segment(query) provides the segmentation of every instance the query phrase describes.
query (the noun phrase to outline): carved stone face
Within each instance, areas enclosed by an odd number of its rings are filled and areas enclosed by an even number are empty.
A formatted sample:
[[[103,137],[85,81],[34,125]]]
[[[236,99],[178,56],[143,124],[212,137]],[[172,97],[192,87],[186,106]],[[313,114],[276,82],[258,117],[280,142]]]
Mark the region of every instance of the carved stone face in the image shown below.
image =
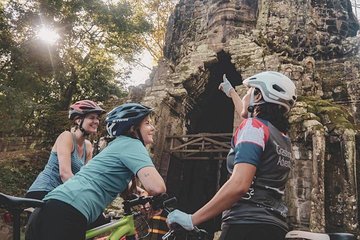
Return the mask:
[[[212,42],[225,42],[240,33],[248,31],[255,28],[257,20],[258,1],[238,0],[236,1],[216,1],[216,3],[212,3],[207,9],[207,24],[206,28],[208,33],[211,36],[207,39]]]

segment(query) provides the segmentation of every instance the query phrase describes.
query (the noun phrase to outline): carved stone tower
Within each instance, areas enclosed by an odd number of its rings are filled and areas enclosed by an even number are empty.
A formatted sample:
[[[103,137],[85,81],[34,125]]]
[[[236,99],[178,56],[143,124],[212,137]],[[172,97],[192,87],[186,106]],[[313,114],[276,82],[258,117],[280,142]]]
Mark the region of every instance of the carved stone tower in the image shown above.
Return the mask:
[[[357,232],[358,228],[359,205],[358,198],[359,165],[360,137],[359,133],[360,113],[359,39],[357,35],[359,24],[352,12],[350,0],[308,0],[288,1],[270,0],[266,1],[246,0],[180,0],[169,23],[166,39],[165,57],[154,71],[149,82],[144,87],[143,103],[157,109],[156,123],[157,133],[153,149],[154,159],[162,174],[167,180],[169,191],[179,197],[182,209],[192,213],[209,200],[226,177],[224,161],[215,159],[213,154],[208,154],[208,160],[184,160],[169,151],[168,136],[187,134],[216,133],[231,133],[238,123],[238,119],[234,119],[234,109],[230,99],[217,89],[225,72],[234,87],[240,92],[242,80],[256,73],[266,70],[279,71],[287,75],[295,82],[299,99],[290,116],[292,145],[294,154],[291,177],[286,190],[286,200],[289,206],[289,223],[292,228],[334,232],[339,231]],[[214,232],[219,225],[217,220],[208,222],[205,227]]]

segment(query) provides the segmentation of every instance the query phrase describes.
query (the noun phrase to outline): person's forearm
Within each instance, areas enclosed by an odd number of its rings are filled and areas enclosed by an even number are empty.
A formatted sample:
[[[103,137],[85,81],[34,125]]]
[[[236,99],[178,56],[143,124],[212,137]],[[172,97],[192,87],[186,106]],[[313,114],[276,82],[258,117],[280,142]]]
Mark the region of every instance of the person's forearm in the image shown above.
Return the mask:
[[[206,221],[220,214],[225,210],[228,209],[246,193],[238,190],[241,190],[236,186],[234,182],[227,181],[223,186],[209,202],[196,212],[192,216],[193,225],[197,225]]]
[[[240,117],[242,110],[243,106],[242,105],[242,101],[240,97],[234,89],[233,88],[230,92],[230,95],[232,99],[235,109],[235,110]]]
[[[71,172],[60,172],[60,177],[63,183],[69,179],[73,176],[75,175]]]
[[[192,215],[192,221],[195,226],[207,220],[216,216],[226,209],[230,209],[234,203],[238,201],[241,197],[245,195],[250,187],[256,171],[256,167],[250,164],[244,163],[239,163],[234,166],[232,175],[229,179],[208,203]]]

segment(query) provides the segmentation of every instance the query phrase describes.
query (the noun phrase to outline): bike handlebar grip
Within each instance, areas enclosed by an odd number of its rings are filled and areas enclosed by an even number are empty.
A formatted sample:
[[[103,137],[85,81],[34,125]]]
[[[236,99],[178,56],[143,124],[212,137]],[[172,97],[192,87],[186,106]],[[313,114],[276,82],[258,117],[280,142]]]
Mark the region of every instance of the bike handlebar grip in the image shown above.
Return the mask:
[[[175,197],[171,197],[173,198],[168,199],[163,202],[164,207],[169,207],[173,206],[176,202],[177,204],[177,198]]]
[[[160,195],[154,196],[152,201],[151,205],[154,210],[158,210],[163,208],[164,207],[164,203],[168,197],[169,197],[167,193],[161,193]]]
[[[138,196],[140,197],[133,198],[135,199],[125,200],[123,203],[124,206],[131,207],[138,205],[146,204],[147,203],[151,201],[152,199],[152,197]]]
[[[184,232],[188,231],[184,229],[180,224],[176,223],[172,223],[170,226],[171,229],[177,232],[183,231]]]

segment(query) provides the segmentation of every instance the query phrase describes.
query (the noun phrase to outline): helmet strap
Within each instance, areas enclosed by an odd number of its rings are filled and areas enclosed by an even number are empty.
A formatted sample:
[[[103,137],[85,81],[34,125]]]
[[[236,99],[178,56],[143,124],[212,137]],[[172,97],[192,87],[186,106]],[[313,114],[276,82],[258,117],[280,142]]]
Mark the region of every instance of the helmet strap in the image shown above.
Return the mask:
[[[83,135],[84,136],[88,136],[89,134],[90,133],[86,132],[82,125],[83,125],[84,119],[85,118],[82,118],[80,124],[79,123],[79,128]]]
[[[255,109],[256,106],[261,105],[265,103],[266,103],[263,99],[262,101],[261,93],[257,94],[256,95],[257,96],[255,101],[255,87],[254,89],[253,87],[251,93],[250,98],[249,105],[247,109],[248,111],[248,118],[254,117]]]
[[[255,88],[252,87],[251,93],[250,95],[250,99],[248,109],[247,107],[248,113],[248,118],[252,118],[254,113],[254,107],[255,109],[254,102],[254,94]]]

